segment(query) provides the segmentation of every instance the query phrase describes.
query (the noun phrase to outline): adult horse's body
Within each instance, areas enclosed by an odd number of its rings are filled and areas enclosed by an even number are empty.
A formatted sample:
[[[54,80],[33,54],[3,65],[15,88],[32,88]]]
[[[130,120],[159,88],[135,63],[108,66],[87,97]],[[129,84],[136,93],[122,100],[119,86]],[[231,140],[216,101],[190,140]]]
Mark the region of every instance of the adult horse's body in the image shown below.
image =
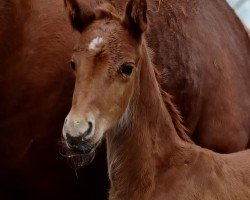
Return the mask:
[[[89,167],[78,171],[79,177],[78,181],[73,172],[59,155],[57,142],[60,135],[64,117],[71,104],[71,98],[73,90],[74,78],[69,70],[68,63],[74,43],[69,25],[65,20],[63,2],[58,0],[6,0],[0,2],[0,91],[1,95],[0,106],[0,156],[1,198],[10,197],[17,194],[19,198],[27,196],[40,195],[41,198],[48,195],[67,198],[73,198],[79,196],[83,189],[87,199],[103,199],[106,193],[105,182],[106,173],[103,154]],[[249,88],[245,82],[248,72],[241,72],[249,68],[249,62],[245,61],[249,53],[249,42],[245,37],[245,33],[238,19],[226,3],[217,0],[205,1],[177,1],[170,0],[161,2],[158,11],[158,1],[150,1],[150,10],[152,25],[149,34],[149,44],[155,53],[154,61],[163,73],[163,87],[172,94],[183,114],[190,133],[199,133],[199,129],[205,130],[203,140],[199,134],[195,137],[198,143],[213,149],[225,152],[239,150],[245,148],[247,139],[242,138],[248,130],[247,125],[242,128],[242,134],[238,134],[234,137],[221,135],[218,129],[230,133],[232,129],[238,129],[238,124],[243,119],[239,115],[239,108],[244,111],[248,110],[244,87]],[[220,87],[232,92],[238,91],[242,93],[241,102],[232,101],[236,96],[225,95]],[[222,79],[229,69],[230,79],[238,84],[230,84],[222,81],[219,88],[216,79]],[[231,109],[236,112],[229,121],[221,120],[217,121],[217,117],[227,116]],[[112,0],[113,4],[123,10],[126,0]],[[203,10],[198,10],[192,14],[189,12],[193,4],[200,4]],[[97,0],[81,1],[86,3],[97,4]],[[208,98],[219,99],[216,105]],[[224,45],[228,47],[221,52],[219,46]],[[222,112],[209,114],[209,109]],[[210,70],[220,69],[220,73],[214,73]],[[203,74],[209,74],[210,79],[206,80]],[[224,138],[213,138],[213,133]],[[240,74],[244,74],[242,80],[238,81]],[[226,30],[230,32],[230,36],[225,35]],[[238,70],[236,77],[231,74]],[[180,73],[183,68],[187,74]],[[219,48],[214,49],[214,42]],[[92,173],[97,174],[94,180]],[[193,31],[200,27],[198,32]],[[201,44],[206,48],[202,48]],[[195,78],[191,78],[196,74]],[[208,90],[208,86],[212,88]]]
[[[68,148],[75,152],[91,153],[105,136],[107,140],[108,164],[111,186],[109,200],[245,200],[250,199],[250,150],[243,151],[231,154],[219,154],[194,144],[184,137],[185,131],[181,125],[180,118],[168,94],[161,90],[157,81],[155,70],[143,34],[147,28],[147,5],[146,0],[129,0],[124,16],[120,16],[112,6],[106,4],[99,7],[93,12],[79,7],[74,1],[68,0],[67,4],[74,27],[80,28],[83,21],[74,11],[79,10],[89,16],[88,26],[82,30],[81,38],[75,48],[71,63],[76,75],[76,82],[72,107],[65,121],[63,135]]]
[[[219,1],[215,0],[209,1],[198,0],[192,1],[179,1],[172,0],[168,1],[162,1],[161,8],[167,10],[156,14],[167,20],[161,26],[165,28],[160,32],[153,31],[148,33],[157,35],[159,43],[154,53],[158,56],[154,63],[159,66],[158,68],[163,77],[163,82],[162,87],[167,91],[174,96],[174,99],[180,109],[182,114],[194,140],[202,146],[221,152],[232,152],[246,148],[248,146],[250,130],[250,83],[249,79],[250,75],[250,41],[244,28],[225,1]],[[163,44],[161,41],[163,33],[167,41]],[[153,24],[158,22],[153,19]]]

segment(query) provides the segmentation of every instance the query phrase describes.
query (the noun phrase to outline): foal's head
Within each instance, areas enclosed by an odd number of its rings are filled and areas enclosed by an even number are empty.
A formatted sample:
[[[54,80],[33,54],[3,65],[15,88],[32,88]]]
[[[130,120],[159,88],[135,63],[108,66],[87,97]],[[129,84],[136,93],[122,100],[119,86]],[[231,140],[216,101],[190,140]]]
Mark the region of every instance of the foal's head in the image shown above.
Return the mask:
[[[63,130],[63,135],[69,148],[75,152],[88,154],[93,150],[101,140],[106,132],[116,126],[124,114],[134,90],[134,88],[140,69],[139,63],[141,55],[142,35],[147,26],[146,10],[147,10],[146,0],[130,0],[126,8],[125,14],[122,18],[110,4],[104,4],[92,11],[85,5],[79,5],[76,0],[65,0],[65,4],[68,11],[72,26],[81,33],[80,39],[76,46],[72,56],[71,67],[75,72],[76,82],[71,111],[66,118]]]

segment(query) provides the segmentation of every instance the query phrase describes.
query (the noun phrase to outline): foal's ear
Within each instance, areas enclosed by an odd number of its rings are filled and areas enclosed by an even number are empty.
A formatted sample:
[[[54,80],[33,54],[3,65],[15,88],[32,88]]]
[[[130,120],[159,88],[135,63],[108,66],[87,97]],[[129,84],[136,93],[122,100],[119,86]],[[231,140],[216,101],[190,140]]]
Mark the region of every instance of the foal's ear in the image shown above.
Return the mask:
[[[64,0],[64,4],[69,16],[69,18],[71,22],[72,27],[81,33],[85,27],[95,19],[95,15],[93,11],[85,4],[83,3],[79,4],[77,0]]]
[[[125,25],[126,25],[134,32],[136,36],[140,37],[142,33],[146,31],[147,27],[147,4],[146,0],[129,0],[129,2],[127,3],[125,15],[124,20]]]

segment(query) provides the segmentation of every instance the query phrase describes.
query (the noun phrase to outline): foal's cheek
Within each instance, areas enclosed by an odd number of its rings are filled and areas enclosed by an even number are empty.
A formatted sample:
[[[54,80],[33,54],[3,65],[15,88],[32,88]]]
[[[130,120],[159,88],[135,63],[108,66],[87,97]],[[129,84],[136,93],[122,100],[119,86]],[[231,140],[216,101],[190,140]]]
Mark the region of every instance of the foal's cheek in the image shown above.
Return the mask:
[[[123,115],[128,105],[130,97],[132,93],[132,83],[130,82],[124,82],[117,80],[118,81],[115,80],[111,85],[107,86],[105,92],[102,92],[102,96],[100,98],[102,102],[102,106],[100,107],[101,111],[102,118],[106,120],[106,124],[108,128],[109,129],[115,126]]]

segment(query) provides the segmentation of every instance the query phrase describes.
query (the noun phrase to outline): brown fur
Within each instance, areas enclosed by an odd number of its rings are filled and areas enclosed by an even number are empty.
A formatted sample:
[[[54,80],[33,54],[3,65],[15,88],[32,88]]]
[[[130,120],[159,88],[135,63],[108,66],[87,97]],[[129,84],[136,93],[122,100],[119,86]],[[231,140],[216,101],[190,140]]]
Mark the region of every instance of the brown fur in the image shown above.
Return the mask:
[[[63,2],[59,0],[2,0],[0,4],[0,111],[0,160],[1,194],[0,199],[27,198],[45,198],[49,195],[58,198],[76,198],[82,195],[83,190],[86,199],[104,199],[107,191],[106,170],[104,161],[105,152],[98,154],[93,164],[86,168],[78,170],[78,181],[75,174],[67,165],[64,159],[59,155],[57,142],[60,137],[64,117],[70,107],[74,82],[74,78],[69,69],[68,63],[75,40],[72,36],[72,32],[66,19]],[[208,1],[177,1],[173,0],[163,1],[160,5],[158,0],[149,0],[149,20],[151,24],[147,38],[150,47],[154,52],[153,60],[162,75],[162,87],[171,94],[184,117],[184,121],[196,142],[211,149],[223,152],[230,152],[246,148],[245,139],[238,135],[244,135],[249,130],[246,124],[242,130],[242,134],[232,135],[239,129],[236,122],[249,110],[247,105],[249,88],[248,84],[249,56],[249,41],[245,36],[242,25],[225,1],[214,0]],[[230,76],[230,80],[221,82],[219,87],[229,89],[224,95],[217,86],[224,74],[228,74],[228,69],[232,70],[231,74],[243,74],[243,79],[239,80],[240,76]],[[112,4],[122,12],[126,3],[124,0],[111,0]],[[102,2],[98,0],[78,1],[91,4],[91,8]],[[234,98],[240,96],[240,100],[231,101],[230,91],[239,91],[242,95],[232,94]],[[218,48],[216,53],[213,47],[227,45],[223,52]],[[228,114],[235,107],[237,115]],[[213,73],[215,65],[221,73]],[[217,62],[208,62],[208,54],[211,59]],[[214,123],[223,118],[219,123]],[[240,107],[243,112],[239,113]]]
[[[94,114],[92,121],[96,129],[91,138],[81,138],[84,143],[82,147],[89,143],[96,143],[101,140],[100,134],[105,135],[107,140],[108,163],[111,186],[109,200],[165,200],[170,199],[229,200],[246,200],[250,198],[250,172],[249,165],[250,150],[227,155],[219,154],[200,147],[179,136],[178,132],[184,133],[179,114],[167,93],[163,93],[157,81],[156,75],[143,34],[147,20],[142,16],[146,8],[146,0],[130,0],[124,18],[119,19],[110,17],[93,20],[90,24],[82,33],[81,38],[77,46],[81,47],[82,51],[73,54],[72,58],[76,64],[76,85],[72,107],[65,126],[69,134],[73,135],[72,131],[81,131],[74,125],[74,129],[70,129],[70,121],[74,122],[77,118],[77,125],[89,120],[88,113]],[[98,52],[88,48],[89,41],[98,36],[102,37],[105,42],[102,46],[102,50]],[[132,74],[121,74],[120,71],[129,60],[133,68]],[[98,129],[103,122],[104,119],[105,129]]]

